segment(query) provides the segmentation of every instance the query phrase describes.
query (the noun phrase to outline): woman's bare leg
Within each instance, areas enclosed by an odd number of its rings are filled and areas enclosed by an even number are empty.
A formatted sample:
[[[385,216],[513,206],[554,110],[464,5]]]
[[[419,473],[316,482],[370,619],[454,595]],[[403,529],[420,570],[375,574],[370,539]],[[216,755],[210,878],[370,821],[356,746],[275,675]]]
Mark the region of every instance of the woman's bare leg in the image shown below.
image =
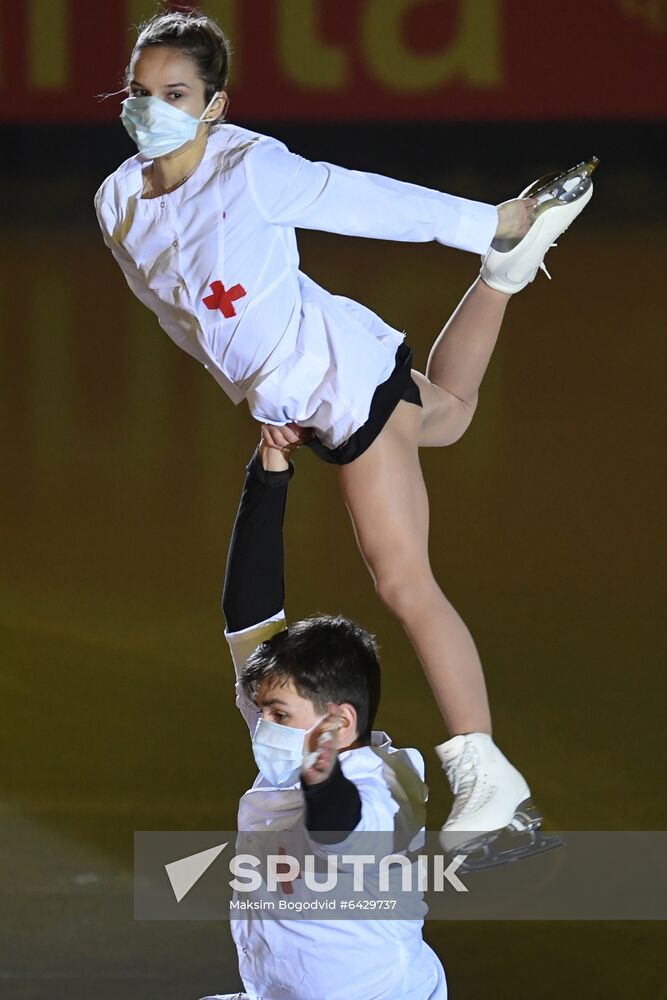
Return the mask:
[[[469,631],[434,579],[428,559],[428,500],[419,462],[418,443],[421,427],[422,409],[415,405],[401,400],[381,434],[367,451],[352,463],[338,468],[342,492],[352,520],[359,547],[382,599],[403,624],[420,660],[450,735],[472,732],[491,732],[490,714],[481,663]]]
[[[353,523],[358,543],[381,598],[403,624],[418,655],[450,734],[491,731],[490,711],[481,663],[473,640],[467,628],[434,579],[428,556],[429,508],[418,455],[418,445],[444,445],[458,439],[469,424],[476,405],[479,387],[495,345],[509,296],[486,287],[479,279],[470,289],[436,341],[430,355],[426,377],[416,373],[424,409],[401,400],[376,442],[358,459],[338,469],[342,492]]]
[[[478,278],[466,294],[435,342],[430,353],[425,376],[415,373],[424,405],[424,418],[419,442],[421,446],[440,446],[452,443],[460,437],[471,421],[477,404],[479,388],[495,346],[510,296],[490,288]]]

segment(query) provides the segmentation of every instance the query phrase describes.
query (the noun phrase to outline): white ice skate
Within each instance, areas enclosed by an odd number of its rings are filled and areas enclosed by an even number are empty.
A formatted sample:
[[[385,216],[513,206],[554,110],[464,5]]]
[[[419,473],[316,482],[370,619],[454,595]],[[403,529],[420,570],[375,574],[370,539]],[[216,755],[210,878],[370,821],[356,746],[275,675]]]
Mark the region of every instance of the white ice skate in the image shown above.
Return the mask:
[[[491,867],[513,861],[563,845],[563,841],[554,836],[547,837],[539,831],[542,818],[531,802],[530,790],[524,778],[500,751],[487,733],[471,733],[454,737],[435,748],[447,775],[455,800],[450,814],[440,833],[441,845],[447,853],[468,856],[460,867],[462,871]]]
[[[482,258],[481,276],[485,283],[494,289],[511,294],[519,291],[534,280],[538,270],[542,269],[550,277],[543,263],[543,258],[554,242],[569,226],[585,207],[593,193],[592,174],[599,162],[596,156],[560,174],[547,175],[532,183],[520,194],[519,198],[537,198],[539,204],[533,215],[535,220],[526,235],[520,239],[497,239],[492,242],[490,251]]]

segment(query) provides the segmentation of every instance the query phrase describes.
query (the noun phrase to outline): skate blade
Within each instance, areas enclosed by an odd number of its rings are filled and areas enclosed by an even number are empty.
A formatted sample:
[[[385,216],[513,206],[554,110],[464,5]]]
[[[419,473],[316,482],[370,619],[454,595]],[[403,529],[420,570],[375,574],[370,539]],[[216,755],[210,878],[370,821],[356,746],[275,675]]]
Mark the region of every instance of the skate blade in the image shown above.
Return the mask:
[[[534,221],[538,219],[546,210],[557,205],[565,205],[576,201],[584,195],[592,185],[591,175],[598,165],[600,160],[593,155],[588,161],[584,161],[572,168],[560,173],[554,173],[546,175],[536,181],[523,192],[520,197],[525,198],[536,198],[539,203],[533,214]]]
[[[514,863],[565,846],[565,841],[554,835],[546,835],[539,831],[531,831],[529,841],[523,844],[513,844],[511,839],[519,836],[502,831],[499,835],[484,846],[468,854],[457,870],[464,872],[471,872],[493,868]],[[465,848],[457,848],[457,854],[465,853]]]
[[[565,845],[564,841],[555,835],[545,834],[540,829],[543,818],[531,800],[527,799],[518,806],[514,816],[507,827],[475,836],[450,852],[454,855],[467,855],[459,867],[462,872],[480,870],[515,862]]]

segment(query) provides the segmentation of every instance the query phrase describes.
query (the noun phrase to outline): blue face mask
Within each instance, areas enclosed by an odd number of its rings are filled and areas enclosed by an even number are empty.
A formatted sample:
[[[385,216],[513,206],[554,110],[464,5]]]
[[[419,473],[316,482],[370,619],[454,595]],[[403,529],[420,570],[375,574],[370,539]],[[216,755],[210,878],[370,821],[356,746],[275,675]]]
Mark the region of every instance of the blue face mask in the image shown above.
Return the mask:
[[[122,103],[121,121],[143,156],[152,159],[169,154],[195,138],[200,124],[206,120],[206,114],[218,95],[217,91],[198,120],[174,105],[155,96],[126,98]]]
[[[299,779],[304,753],[304,744],[307,734],[319,724],[320,719],[308,730],[282,725],[260,718],[254,733],[252,743],[253,754],[257,765],[262,774],[273,787],[283,787],[295,784]]]

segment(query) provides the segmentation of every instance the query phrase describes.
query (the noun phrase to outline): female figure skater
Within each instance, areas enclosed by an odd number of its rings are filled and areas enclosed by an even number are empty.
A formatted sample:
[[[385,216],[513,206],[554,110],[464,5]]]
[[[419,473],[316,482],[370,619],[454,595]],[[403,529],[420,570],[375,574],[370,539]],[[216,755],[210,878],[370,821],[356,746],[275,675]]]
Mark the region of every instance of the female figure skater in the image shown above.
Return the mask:
[[[177,344],[204,364],[235,404],[246,399],[254,418],[265,425],[266,443],[284,449],[304,443],[335,465],[360,548],[382,599],[404,625],[432,688],[451,738],[437,748],[456,798],[444,830],[447,846],[466,841],[461,831],[487,832],[522,823],[530,793],[525,780],[494,745],[483,672],[473,639],[433,577],[427,553],[428,503],[418,457],[419,446],[443,446],[458,440],[473,418],[478,390],[497,337],[509,295],[532,280],[549,245],[582,208],[589,195],[564,204],[550,192],[493,207],[380,176],[307,161],[272,139],[224,122],[230,48],[218,24],[203,15],[168,12],[143,25],[129,63],[121,119],[140,150],[104,181],[95,198],[102,234],[134,293],[156,314],[162,327]],[[362,305],[324,291],[300,271],[294,227],[393,240],[438,242],[486,255],[483,270],[434,344],[425,375],[410,370],[411,353],[401,335]]]

